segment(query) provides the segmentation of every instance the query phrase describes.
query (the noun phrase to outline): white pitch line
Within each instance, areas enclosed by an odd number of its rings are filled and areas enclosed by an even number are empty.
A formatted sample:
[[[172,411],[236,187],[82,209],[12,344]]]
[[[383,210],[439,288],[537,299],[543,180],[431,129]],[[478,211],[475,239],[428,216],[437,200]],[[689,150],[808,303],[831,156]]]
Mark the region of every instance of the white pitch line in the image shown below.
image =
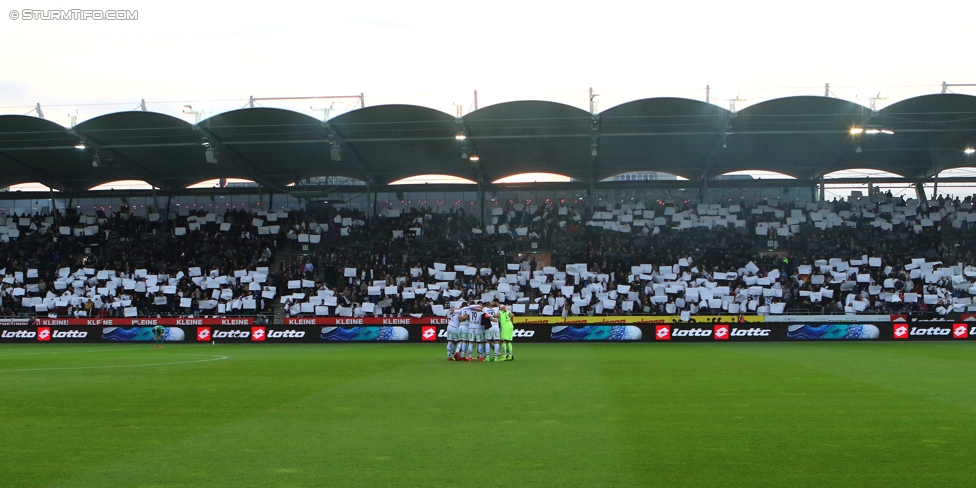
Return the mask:
[[[118,348],[116,345],[114,350],[112,345],[110,347],[94,350],[81,351],[75,350],[66,350],[62,351],[46,352],[21,353],[17,354],[2,354],[0,357],[17,357],[22,356],[43,355],[66,354],[89,353],[111,352],[120,351],[130,351],[141,350],[145,348]]]
[[[215,354],[213,359],[209,359],[174,362],[138,364],[132,365],[119,365],[97,366],[71,367],[45,368],[17,369],[8,369],[0,370],[0,373],[7,372],[34,371],[72,370],[97,369],[119,368],[142,367],[170,365],[186,364],[208,362],[230,359],[228,356],[216,356]],[[189,356],[211,356],[209,355],[186,355]]]
[[[105,347],[93,350],[66,350],[51,352],[39,352],[11,354],[0,354],[0,357],[13,357],[37,355],[69,354],[82,353],[97,353],[106,352],[129,351],[138,351],[147,349],[147,347],[141,346],[126,347],[124,348],[120,346],[111,344],[103,344]],[[174,342],[170,342],[166,344],[177,345],[181,348],[211,346],[204,344],[186,344]],[[71,344],[59,343],[58,346],[85,346],[82,344]],[[144,344],[149,344],[152,342],[147,342]],[[46,345],[42,347],[48,347]]]

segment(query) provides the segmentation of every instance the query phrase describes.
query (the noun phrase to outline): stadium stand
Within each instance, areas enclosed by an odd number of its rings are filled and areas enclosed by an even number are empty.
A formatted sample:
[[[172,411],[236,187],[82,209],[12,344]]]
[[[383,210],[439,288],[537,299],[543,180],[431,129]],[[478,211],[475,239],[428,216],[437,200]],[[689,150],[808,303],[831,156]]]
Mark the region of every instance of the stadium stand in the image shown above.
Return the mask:
[[[528,314],[683,314],[904,313],[933,315],[974,311],[973,199],[926,198],[925,189],[945,170],[973,166],[976,97],[942,93],[905,100],[875,111],[851,102],[825,97],[798,96],[766,101],[735,112],[703,102],[671,98],[638,100],[595,113],[552,102],[526,101],[492,105],[459,117],[422,107],[389,105],[350,111],[325,122],[283,109],[251,108],[222,113],[193,124],[166,115],[140,111],[106,114],[67,128],[33,116],[0,116],[0,186],[37,181],[53,190],[37,195],[1,195],[0,200],[49,200],[57,212],[16,211],[0,222],[0,296],[4,316],[223,315],[266,313],[298,315],[437,315],[459,299],[503,298]],[[854,167],[889,170],[889,180],[915,186],[917,200],[873,192],[847,200],[823,202],[826,174]],[[141,179],[156,189],[126,196],[164,210],[139,213],[82,210],[76,199],[115,198],[90,188],[120,179]],[[379,194],[396,203],[400,192],[428,192],[434,186],[444,194],[476,194],[468,206],[381,206]],[[567,183],[513,187],[497,182],[517,172],[551,172],[573,178]],[[395,186],[397,180],[421,174],[441,174],[468,179],[470,184]],[[186,187],[208,178],[250,177],[254,188],[191,190]],[[772,182],[721,179],[729,171],[773,170],[795,179]],[[269,204],[217,212],[215,196],[244,195]],[[210,213],[159,203],[157,199],[187,196],[210,198]],[[675,179],[655,182],[609,181],[628,172],[667,172]],[[749,188],[767,192],[760,198],[732,197],[722,189]],[[530,188],[537,193],[531,202],[494,196]],[[635,192],[629,200],[597,198],[620,190]],[[288,209],[272,211],[271,199],[286,199]],[[344,177],[345,181],[311,185],[311,179]]]
[[[33,312],[44,315],[81,317],[134,316],[138,313],[152,315],[177,315],[257,313],[268,309],[275,279],[268,266],[277,247],[277,236],[261,235],[253,228],[254,216],[244,211],[207,216],[184,211],[163,216],[151,212],[145,219],[120,212],[85,216],[44,215],[8,217],[0,237],[3,313],[7,316]],[[292,230],[284,220],[285,229]]]
[[[623,206],[589,214],[555,208],[522,206],[500,213],[494,236],[490,228],[467,231],[463,214],[431,214],[416,210],[394,218],[380,219],[373,235],[386,234],[387,242],[374,241],[370,250],[353,246],[316,256],[317,266],[329,270],[313,288],[298,278],[299,270],[292,271],[288,285],[293,294],[281,297],[290,314],[441,314],[451,301],[496,298],[513,303],[526,314],[560,314],[564,306],[571,315],[651,313],[670,314],[690,313],[896,313],[941,314],[974,310],[970,296],[976,271],[971,264],[971,198],[963,201],[942,199],[924,203],[881,195],[871,198],[820,204],[790,205],[668,205],[664,204]],[[533,233],[551,236],[564,246],[554,267],[539,268],[505,252],[505,245]],[[640,232],[607,222],[634,222],[629,216],[645,217],[667,214],[667,225],[639,226]],[[764,252],[760,242],[771,233],[787,237],[784,252]],[[404,237],[412,224],[417,237]],[[423,239],[423,235],[445,235],[442,239]],[[504,229],[527,222],[526,228]],[[604,224],[592,219],[599,212]]]
[[[60,214],[8,217],[0,231],[3,315],[88,316],[221,316],[280,311],[290,316],[439,315],[459,300],[500,300],[514,304],[517,313],[547,315],[862,313],[933,315],[975,311],[976,273],[970,242],[976,215],[971,198],[919,201],[881,194],[844,201],[813,203],[778,202],[705,204],[657,201],[589,208],[582,204],[508,205],[493,208],[491,224],[479,227],[477,217],[456,208],[441,213],[428,208],[386,209],[373,220],[354,209],[332,209],[313,218],[300,211],[288,213],[232,211],[219,215],[186,210],[140,217],[123,213],[64,216]],[[551,242],[551,262],[541,266],[518,246],[530,242]],[[277,260],[279,248],[308,244],[309,255]],[[774,236],[784,243],[776,250],[765,247]]]

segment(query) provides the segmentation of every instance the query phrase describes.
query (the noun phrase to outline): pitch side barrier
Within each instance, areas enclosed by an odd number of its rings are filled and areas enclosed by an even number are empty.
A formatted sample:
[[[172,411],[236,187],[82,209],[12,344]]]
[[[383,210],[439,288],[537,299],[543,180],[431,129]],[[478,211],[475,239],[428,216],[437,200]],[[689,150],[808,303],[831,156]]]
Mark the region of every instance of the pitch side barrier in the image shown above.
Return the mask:
[[[109,327],[156,326],[203,326],[256,325],[261,322],[254,316],[234,317],[162,317],[60,318],[38,317],[33,319],[33,326],[98,326]],[[596,325],[621,324],[628,325],[682,323],[705,324],[728,323],[738,323],[740,319],[738,315],[697,315],[684,318],[677,315],[631,315],[627,316],[575,316],[564,319],[558,316],[519,316],[514,318],[515,325]],[[283,319],[282,325],[322,325],[349,326],[366,325],[371,326],[394,325],[446,325],[448,321],[445,317],[429,317],[291,317]],[[741,318],[747,323],[849,323],[908,322],[912,319],[907,315],[776,315],[766,316],[748,315]],[[951,314],[937,320],[944,322],[976,322],[976,314]],[[21,326],[31,324],[29,318],[0,318],[0,327]],[[915,317],[915,321],[926,321],[929,319]]]
[[[152,326],[162,325],[166,342],[187,343],[356,343],[360,342],[421,343],[446,342],[446,321],[442,318],[317,318],[313,319],[289,319],[288,323],[277,325],[255,325],[253,319],[44,319],[33,325],[7,323],[0,327],[0,343],[128,343],[153,341]],[[762,322],[700,323],[559,323],[555,325],[526,319],[515,324],[514,337],[517,342],[739,342],[890,341],[976,340],[976,321],[858,322],[810,322],[766,323]]]

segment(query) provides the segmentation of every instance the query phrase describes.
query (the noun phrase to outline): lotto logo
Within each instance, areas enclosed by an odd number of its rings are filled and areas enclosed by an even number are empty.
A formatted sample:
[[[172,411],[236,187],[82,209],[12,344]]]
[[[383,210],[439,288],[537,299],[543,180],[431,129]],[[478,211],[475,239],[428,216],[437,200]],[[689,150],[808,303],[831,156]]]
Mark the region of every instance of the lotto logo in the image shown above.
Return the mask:
[[[37,341],[51,341],[51,331],[50,327],[39,327],[37,331]]]
[[[671,327],[666,325],[659,325],[655,327],[655,336],[656,340],[670,340],[671,336]]]
[[[953,338],[958,339],[967,339],[969,335],[968,327],[967,324],[957,323],[953,325]]]
[[[909,336],[909,330],[907,325],[895,325],[894,332],[894,339],[907,339]]]
[[[204,341],[211,340],[211,327],[197,327],[197,341]]]
[[[252,341],[266,341],[266,327],[252,327],[251,334]]]
[[[437,330],[436,326],[422,326],[422,332],[421,336],[423,341],[434,341],[437,337]]]
[[[729,326],[725,324],[718,324],[713,327],[713,335],[715,340],[729,340]]]

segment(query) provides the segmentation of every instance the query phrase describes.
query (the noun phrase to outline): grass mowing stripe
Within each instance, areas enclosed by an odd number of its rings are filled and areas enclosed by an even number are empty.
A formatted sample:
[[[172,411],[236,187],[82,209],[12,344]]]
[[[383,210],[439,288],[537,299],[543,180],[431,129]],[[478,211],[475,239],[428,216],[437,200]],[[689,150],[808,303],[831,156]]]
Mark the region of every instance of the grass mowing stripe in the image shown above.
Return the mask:
[[[780,357],[785,362],[810,368],[812,374],[835,374],[855,381],[890,389],[906,395],[915,396],[967,409],[976,408],[976,390],[968,379],[976,367],[976,345],[933,343],[922,345],[915,343],[889,343],[855,343],[838,345],[824,344],[808,344],[804,346],[816,350],[816,355],[804,354],[790,354],[790,347],[795,344],[768,344],[767,347],[730,349],[744,353],[759,354],[769,357]]]

